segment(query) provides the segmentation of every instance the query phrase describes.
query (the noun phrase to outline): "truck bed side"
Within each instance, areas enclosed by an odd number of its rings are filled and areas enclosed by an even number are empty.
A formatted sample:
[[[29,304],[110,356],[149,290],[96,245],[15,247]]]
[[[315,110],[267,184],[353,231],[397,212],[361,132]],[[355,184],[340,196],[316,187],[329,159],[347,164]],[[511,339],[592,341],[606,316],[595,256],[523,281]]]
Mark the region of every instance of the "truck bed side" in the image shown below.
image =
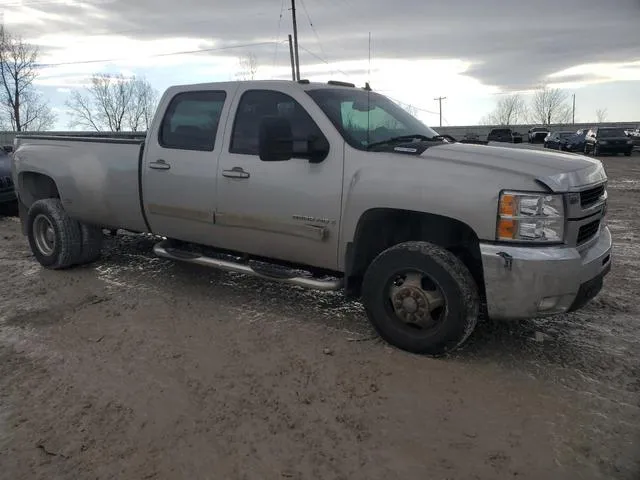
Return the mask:
[[[46,196],[52,188],[56,190],[70,216],[78,220],[111,228],[120,228],[143,232],[148,230],[141,205],[140,172],[144,140],[137,138],[46,136],[29,135],[17,138],[14,159],[13,173],[21,203],[27,208],[35,201]]]

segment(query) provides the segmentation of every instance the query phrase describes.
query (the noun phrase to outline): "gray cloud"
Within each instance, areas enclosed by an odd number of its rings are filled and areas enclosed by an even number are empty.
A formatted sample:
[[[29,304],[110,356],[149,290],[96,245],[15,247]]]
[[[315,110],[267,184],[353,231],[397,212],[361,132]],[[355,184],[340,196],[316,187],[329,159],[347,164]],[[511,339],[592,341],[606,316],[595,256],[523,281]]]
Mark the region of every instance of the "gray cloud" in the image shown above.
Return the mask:
[[[640,2],[636,0],[509,0],[450,0],[443,2],[419,0],[306,0],[297,0],[301,45],[315,54],[332,62],[367,58],[367,35],[372,32],[374,58],[459,58],[473,63],[468,75],[486,84],[508,89],[528,88],[539,84],[547,75],[575,65],[594,62],[623,62],[640,60]],[[45,25],[24,32],[31,35],[60,32],[79,35],[120,34],[139,39],[186,37],[201,39],[203,47],[273,41],[277,37],[280,11],[283,6],[279,40],[285,40],[290,30],[289,0],[244,0],[216,2],[209,0],[84,0],[85,8],[50,2],[32,0],[31,7],[56,15]],[[263,64],[273,64],[275,45],[250,48]],[[278,64],[285,66],[288,61],[287,45],[281,44]],[[301,57],[304,61],[317,63],[317,59],[302,50]],[[235,56],[243,50],[229,50],[214,54]],[[318,36],[312,31],[303,4],[308,11]],[[112,52],[115,59],[122,52]]]

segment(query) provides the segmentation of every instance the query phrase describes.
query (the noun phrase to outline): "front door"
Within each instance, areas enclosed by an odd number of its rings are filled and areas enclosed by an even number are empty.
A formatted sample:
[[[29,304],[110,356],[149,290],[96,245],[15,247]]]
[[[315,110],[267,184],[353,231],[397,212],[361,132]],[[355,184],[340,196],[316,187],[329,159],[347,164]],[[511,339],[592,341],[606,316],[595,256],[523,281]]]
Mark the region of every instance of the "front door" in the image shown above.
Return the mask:
[[[326,117],[304,92],[295,92],[296,98],[276,90],[248,89],[237,92],[232,110],[236,112],[232,130],[219,163],[216,220],[223,243],[234,249],[262,256],[331,269],[336,269],[341,208],[344,142]],[[292,126],[294,141],[294,158],[287,161],[273,162],[262,162],[258,155],[260,121],[265,116],[282,116],[288,118]],[[330,145],[329,154],[321,163],[311,163],[300,155],[307,150],[307,139],[314,137],[326,137]],[[309,111],[313,112],[318,121],[314,121]]]
[[[156,138],[149,138],[143,166],[143,190],[146,215],[153,232],[168,237],[197,243],[210,244],[215,236],[214,215],[216,192],[216,173],[221,150],[224,121],[227,117],[232,92],[221,90],[205,90],[201,91],[183,91],[170,98]]]

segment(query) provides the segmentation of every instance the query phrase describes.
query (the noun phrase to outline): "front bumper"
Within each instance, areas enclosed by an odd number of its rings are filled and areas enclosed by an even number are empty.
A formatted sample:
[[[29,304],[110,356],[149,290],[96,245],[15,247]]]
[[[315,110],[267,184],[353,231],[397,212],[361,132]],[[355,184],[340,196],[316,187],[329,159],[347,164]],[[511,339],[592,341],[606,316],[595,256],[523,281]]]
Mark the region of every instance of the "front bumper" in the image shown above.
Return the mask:
[[[631,152],[633,149],[633,145],[631,144],[605,145],[598,144],[598,148],[601,153],[622,153]]]
[[[597,242],[585,250],[580,251],[576,248],[563,246],[551,247],[525,247],[480,243],[484,275],[488,314],[491,319],[523,319],[551,315],[575,310],[582,307],[597,294],[602,286],[602,279],[609,271],[611,267],[612,238],[609,229],[605,226],[601,228]]]

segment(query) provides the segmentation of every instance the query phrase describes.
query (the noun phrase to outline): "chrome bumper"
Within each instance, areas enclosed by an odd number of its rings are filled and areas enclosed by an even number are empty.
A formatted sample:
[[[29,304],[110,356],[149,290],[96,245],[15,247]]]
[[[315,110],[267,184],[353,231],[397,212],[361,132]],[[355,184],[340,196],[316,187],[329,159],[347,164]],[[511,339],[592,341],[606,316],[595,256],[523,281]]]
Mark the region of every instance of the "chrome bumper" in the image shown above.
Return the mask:
[[[597,242],[585,250],[580,251],[576,248],[563,246],[538,248],[490,244],[480,244],[484,274],[488,313],[491,318],[500,319],[522,319],[557,314],[580,308],[599,292],[602,278],[610,271],[611,263],[612,239],[609,229],[605,226],[601,228]]]

